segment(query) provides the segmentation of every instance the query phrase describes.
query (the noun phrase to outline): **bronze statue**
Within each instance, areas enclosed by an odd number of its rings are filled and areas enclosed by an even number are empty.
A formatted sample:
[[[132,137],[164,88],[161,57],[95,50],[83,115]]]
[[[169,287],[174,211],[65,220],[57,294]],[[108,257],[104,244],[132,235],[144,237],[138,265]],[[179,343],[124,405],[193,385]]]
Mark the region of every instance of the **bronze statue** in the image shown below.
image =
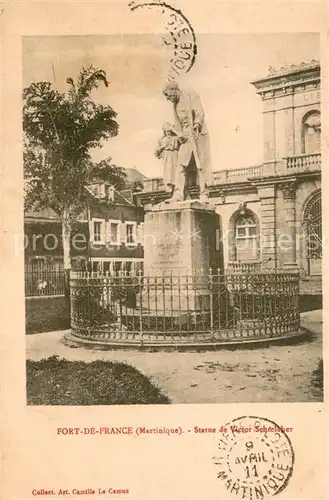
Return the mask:
[[[200,189],[200,199],[208,199],[207,187],[213,183],[212,172],[210,162],[210,150],[209,135],[204,118],[205,117],[200,98],[196,92],[185,92],[181,90],[176,82],[170,82],[165,85],[163,93],[168,100],[173,103],[173,111],[175,123],[175,127],[169,126],[170,130],[164,131],[163,143],[168,145],[162,149],[162,157],[164,161],[164,180],[167,190],[172,189],[172,200],[176,201],[180,201],[187,198],[185,186],[187,178],[194,169],[197,173],[197,184]],[[164,151],[170,151],[169,156]]]

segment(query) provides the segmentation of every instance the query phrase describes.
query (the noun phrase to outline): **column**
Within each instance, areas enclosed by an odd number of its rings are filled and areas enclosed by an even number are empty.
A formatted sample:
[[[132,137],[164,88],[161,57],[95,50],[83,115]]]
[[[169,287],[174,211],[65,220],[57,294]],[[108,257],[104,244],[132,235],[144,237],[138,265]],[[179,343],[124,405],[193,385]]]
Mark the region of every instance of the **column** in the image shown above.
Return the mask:
[[[284,156],[294,156],[295,152],[295,133],[294,126],[295,128],[294,121],[294,108],[292,107],[285,110],[286,119],[285,133],[286,139],[286,151]]]
[[[285,235],[283,239],[283,246],[282,250],[284,250],[285,258],[284,266],[289,267],[297,267],[296,256],[296,207],[295,203],[296,195],[296,182],[291,181],[280,185],[279,186],[283,194],[284,206],[284,219]]]
[[[275,187],[258,187],[258,193],[261,203],[261,253],[263,264],[266,268],[275,268],[277,259],[276,250],[276,226],[275,193]]]
[[[276,111],[273,110],[264,112],[263,116],[264,138],[264,163],[275,161],[276,157],[275,131],[275,112]]]
[[[270,110],[263,113],[263,119],[264,141],[264,152],[263,175],[264,177],[268,176],[272,176],[276,175],[276,139],[275,120],[276,114],[274,110]],[[274,105],[272,101],[266,102],[268,108],[272,108]]]

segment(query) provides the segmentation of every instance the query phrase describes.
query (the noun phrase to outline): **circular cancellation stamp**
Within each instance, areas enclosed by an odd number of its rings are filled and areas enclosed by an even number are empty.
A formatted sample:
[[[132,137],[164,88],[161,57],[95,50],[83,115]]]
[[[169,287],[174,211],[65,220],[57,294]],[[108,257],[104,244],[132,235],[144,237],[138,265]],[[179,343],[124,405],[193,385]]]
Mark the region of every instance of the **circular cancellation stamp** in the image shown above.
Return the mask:
[[[265,418],[260,418],[252,416],[246,416],[235,419],[221,428],[221,436],[217,444],[217,456],[213,457],[213,462],[217,468],[217,477],[223,484],[227,491],[242,499],[251,500],[257,500],[278,494],[286,487],[293,472],[294,458],[294,453],[291,442],[286,432],[293,430],[286,429]]]
[[[194,64],[197,53],[197,47],[195,33],[189,21],[182,11],[161,0],[133,0],[128,4],[131,11],[141,8],[149,8],[158,9],[161,13],[163,23],[167,36],[163,43],[172,47],[172,56],[170,60],[170,67],[168,76],[168,80],[175,80],[180,74],[189,72]]]

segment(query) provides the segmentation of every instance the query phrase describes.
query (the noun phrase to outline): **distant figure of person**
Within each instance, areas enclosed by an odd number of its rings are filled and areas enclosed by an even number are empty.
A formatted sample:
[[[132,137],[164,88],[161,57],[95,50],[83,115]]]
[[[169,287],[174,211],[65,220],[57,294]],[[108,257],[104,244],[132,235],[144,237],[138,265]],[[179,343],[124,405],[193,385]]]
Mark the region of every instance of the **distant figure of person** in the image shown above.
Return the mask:
[[[173,103],[173,112],[175,123],[175,131],[181,142],[178,152],[177,159],[177,167],[179,172],[181,168],[184,175],[189,175],[192,169],[197,172],[197,184],[200,189],[200,199],[208,199],[207,187],[213,184],[213,178],[210,159],[210,145],[209,136],[205,120],[205,116],[199,95],[194,92],[186,92],[181,90],[176,82],[168,82],[163,89],[163,94],[169,101]],[[185,199],[186,195],[181,188],[182,182],[175,187],[173,198],[177,200]]]
[[[48,285],[48,282],[44,280],[39,280],[37,284],[37,289],[40,295],[41,293],[41,295],[45,294],[46,289]]]

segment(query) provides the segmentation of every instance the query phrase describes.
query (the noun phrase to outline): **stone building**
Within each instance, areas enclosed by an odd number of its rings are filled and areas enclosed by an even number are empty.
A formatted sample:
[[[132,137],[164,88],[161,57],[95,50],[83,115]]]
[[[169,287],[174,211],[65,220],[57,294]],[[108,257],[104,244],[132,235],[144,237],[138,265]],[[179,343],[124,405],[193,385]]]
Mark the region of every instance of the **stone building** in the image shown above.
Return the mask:
[[[262,164],[231,170],[214,171],[214,185],[210,187],[210,197],[221,219],[225,266],[265,266],[269,268],[282,267],[299,267],[301,274],[301,293],[321,293],[322,224],[321,219],[321,125],[320,64],[316,61],[269,72],[267,77],[251,82],[263,104],[263,144],[264,152]],[[137,203],[147,211],[152,204],[160,202],[168,196],[164,191],[161,178],[144,180],[144,189],[137,196]],[[197,196],[196,189],[191,188],[191,196]]]
[[[133,271],[137,272],[143,268],[143,254],[142,237],[144,214],[142,209],[137,207],[129,190],[118,192],[108,182],[99,182],[89,185],[87,189],[90,195],[88,206],[89,246],[90,269],[93,271],[112,272],[124,271],[129,272]]]
[[[71,260],[72,270],[113,271],[137,271],[143,268],[143,248],[140,242],[140,233],[143,227],[143,210],[135,205],[130,189],[119,193],[108,183],[99,182],[87,186],[88,198],[86,206],[73,224],[71,238]],[[62,230],[61,217],[52,209],[36,209],[25,212],[24,217],[25,294],[26,332],[31,333],[67,329],[70,325],[68,305],[64,295],[65,289],[64,284],[63,261]]]
[[[131,190],[117,191],[107,182],[96,182],[86,187],[88,195],[85,209],[81,213],[73,225],[71,237],[71,258],[72,268],[87,269],[94,271],[112,271],[141,269],[143,265],[143,249],[140,235],[143,228],[143,210],[135,205],[132,195]],[[32,270],[35,266],[41,268],[47,266],[60,270],[63,266],[62,228],[60,215],[50,208],[41,210],[30,210],[24,214],[25,256],[25,262]]]

